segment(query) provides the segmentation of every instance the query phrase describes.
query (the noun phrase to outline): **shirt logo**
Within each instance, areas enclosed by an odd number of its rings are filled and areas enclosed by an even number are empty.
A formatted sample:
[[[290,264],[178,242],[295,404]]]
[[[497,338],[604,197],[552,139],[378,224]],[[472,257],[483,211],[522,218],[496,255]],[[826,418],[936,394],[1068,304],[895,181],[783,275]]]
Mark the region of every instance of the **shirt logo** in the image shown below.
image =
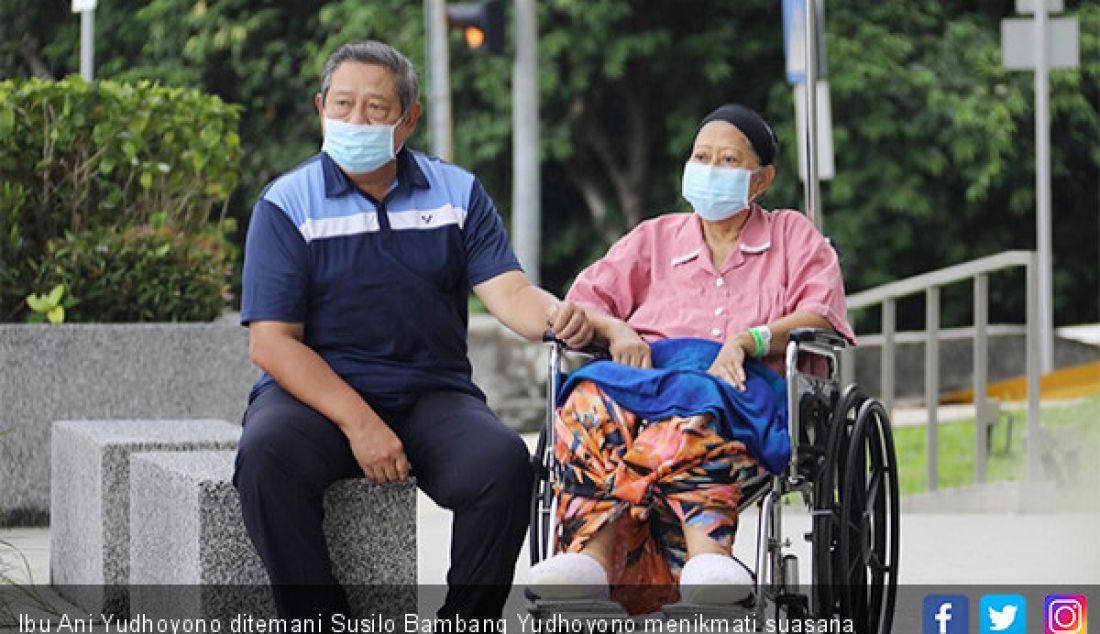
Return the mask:
[[[966,596],[958,595],[928,595],[923,602],[923,634],[968,634],[968,619],[969,601]]]
[[[980,634],[998,633],[1005,634],[1026,634],[1026,599],[1020,595],[985,595],[980,599],[979,611]]]
[[[420,217],[424,224],[430,224],[433,218],[433,214],[421,214]]]

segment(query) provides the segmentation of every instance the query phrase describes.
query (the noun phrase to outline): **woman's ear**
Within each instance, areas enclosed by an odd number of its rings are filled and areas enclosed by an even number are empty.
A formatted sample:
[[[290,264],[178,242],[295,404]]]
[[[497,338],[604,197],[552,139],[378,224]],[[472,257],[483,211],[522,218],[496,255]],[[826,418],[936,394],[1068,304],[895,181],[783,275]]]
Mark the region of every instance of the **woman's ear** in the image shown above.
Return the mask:
[[[776,172],[774,165],[767,165],[756,172],[753,177],[750,186],[750,197],[753,201],[764,195],[769,188],[774,179]]]

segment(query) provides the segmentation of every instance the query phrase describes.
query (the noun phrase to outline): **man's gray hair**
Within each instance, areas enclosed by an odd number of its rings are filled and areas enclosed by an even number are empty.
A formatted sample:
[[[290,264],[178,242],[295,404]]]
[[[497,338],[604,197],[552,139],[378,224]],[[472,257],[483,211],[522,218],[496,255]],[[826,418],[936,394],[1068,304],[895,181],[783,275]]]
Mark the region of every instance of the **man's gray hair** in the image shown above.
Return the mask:
[[[404,113],[418,100],[418,77],[413,64],[401,53],[389,45],[375,40],[363,40],[345,44],[330,55],[325,64],[321,79],[321,91],[322,103],[326,100],[333,74],[342,62],[350,61],[381,66],[390,71],[395,76],[397,93]]]

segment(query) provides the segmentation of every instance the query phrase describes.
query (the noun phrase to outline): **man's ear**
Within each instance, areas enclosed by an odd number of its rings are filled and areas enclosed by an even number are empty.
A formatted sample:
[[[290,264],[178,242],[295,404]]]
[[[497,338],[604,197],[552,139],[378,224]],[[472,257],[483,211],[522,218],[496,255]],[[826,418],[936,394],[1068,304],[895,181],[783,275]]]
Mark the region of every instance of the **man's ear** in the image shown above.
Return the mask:
[[[321,122],[322,130],[323,132],[324,126],[324,105],[322,96],[319,92],[315,96],[315,107],[317,111],[319,118]]]
[[[401,126],[410,137],[415,130],[422,112],[421,104],[418,102],[413,104],[408,110],[405,119]]]

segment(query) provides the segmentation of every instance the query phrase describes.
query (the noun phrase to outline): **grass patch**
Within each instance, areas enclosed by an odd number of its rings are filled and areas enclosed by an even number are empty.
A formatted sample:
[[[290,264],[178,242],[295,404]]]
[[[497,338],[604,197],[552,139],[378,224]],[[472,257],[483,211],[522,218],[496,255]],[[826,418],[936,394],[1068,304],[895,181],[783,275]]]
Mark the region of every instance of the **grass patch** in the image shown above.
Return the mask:
[[[1100,452],[1100,393],[1090,398],[1067,405],[1057,404],[1046,404],[1041,407],[1040,418],[1044,427],[1051,429],[1068,426],[1078,426],[1082,429],[1084,444],[1078,454],[1084,481],[1100,482],[1100,463],[1091,458]],[[937,441],[939,449],[939,488],[949,488],[974,484],[975,440],[975,420],[971,419],[940,423],[937,430]],[[988,457],[987,481],[1011,481],[1024,479],[1026,475],[1026,439],[1027,413],[1025,408],[1001,409],[1013,417],[1011,449],[1008,453],[1007,423],[1003,421],[994,427],[992,445]],[[899,465],[899,482],[902,495],[927,491],[926,466],[927,462],[926,441],[926,425],[895,427],[894,433]]]

